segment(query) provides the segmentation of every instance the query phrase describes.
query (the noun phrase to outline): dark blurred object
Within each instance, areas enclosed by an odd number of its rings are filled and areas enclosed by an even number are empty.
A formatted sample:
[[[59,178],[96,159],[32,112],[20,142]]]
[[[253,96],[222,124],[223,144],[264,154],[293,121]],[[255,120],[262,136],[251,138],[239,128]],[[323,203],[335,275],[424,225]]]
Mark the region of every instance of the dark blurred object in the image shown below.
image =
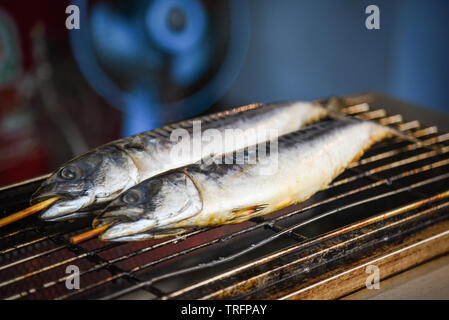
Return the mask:
[[[27,4],[27,11],[15,1],[3,1],[0,7],[0,186],[49,172],[67,160],[80,153],[118,137],[120,132],[121,122],[120,112],[106,106],[101,100],[86,84],[78,71],[71,55],[67,34],[64,24],[65,14],[57,15],[48,15],[52,10],[64,12],[66,3],[62,2],[52,6],[41,2],[38,6],[34,3]],[[30,10],[35,14],[30,16]]]
[[[246,62],[239,77],[222,102],[242,105],[254,102],[276,101],[290,99],[315,99],[325,96],[343,95],[370,90],[385,93],[410,102],[449,113],[449,104],[447,100],[447,89],[449,85],[449,25],[447,17],[449,10],[449,0],[424,1],[418,0],[337,0],[278,0],[251,1],[251,43]],[[378,5],[380,12],[380,30],[366,30],[365,21],[368,16],[364,10],[370,5]]]
[[[124,112],[124,136],[156,128],[167,122],[171,122],[191,117],[207,109],[226,92],[237,76],[243,63],[249,41],[249,11],[246,1],[232,0],[218,2],[194,0],[139,0],[128,2],[109,0],[99,1],[78,0],[73,2],[80,10],[82,25],[80,29],[70,30],[71,42],[75,58],[82,72],[92,87],[112,105]]]
[[[449,136],[433,126],[435,121],[449,121],[449,117],[402,102],[384,95],[369,93],[341,98],[344,105],[359,104],[345,110],[349,114],[390,124],[427,143],[412,143],[399,138],[391,139],[372,147],[357,166],[347,169],[330,187],[315,195],[306,202],[289,207],[265,217],[254,218],[247,222],[193,231],[176,237],[121,243],[107,243],[92,239],[78,245],[69,244],[69,237],[91,228],[91,219],[79,219],[71,223],[63,222],[47,223],[34,215],[1,229],[0,258],[3,279],[0,299],[113,299],[119,297],[126,299],[276,299],[288,298],[323,299],[337,298],[366,286],[367,266],[374,265],[380,268],[381,291],[385,279],[449,251],[449,194],[447,190],[449,179]],[[0,190],[1,217],[26,207],[30,196],[45,177]],[[71,290],[66,287],[67,265],[79,266],[81,286],[79,290]],[[427,286],[410,279],[414,284],[408,288],[416,292]],[[428,291],[415,296],[425,300],[435,295]],[[428,118],[427,124],[421,117],[413,118],[408,114],[410,110]]]
[[[48,154],[37,134],[37,131],[33,124],[34,120],[34,115],[24,105],[17,93],[11,89],[9,94],[2,93],[0,98],[2,102],[2,114],[0,117],[0,185],[8,184],[13,182],[45,173],[48,169]],[[14,104],[14,111],[4,112],[3,107],[10,104]]]
[[[29,177],[44,173],[48,158],[42,143],[36,134],[36,129],[33,125],[34,117],[27,105],[31,96],[30,77],[23,77],[23,61],[19,35],[13,19],[6,11],[0,9],[0,185],[6,184]]]
[[[72,60],[61,54],[60,42],[53,42],[47,33],[44,25],[38,24],[31,32],[32,49],[34,61],[33,73],[36,89],[33,102],[38,116],[37,120],[41,133],[42,138],[51,155],[51,170],[73,157],[81,154],[96,146],[103,144],[119,137],[121,125],[121,113],[107,106],[85,83]]]
[[[0,39],[15,39],[0,44],[0,63],[8,61],[7,71],[0,74],[0,139],[0,173],[0,185],[52,170],[78,152],[68,135],[62,132],[77,130],[89,149],[124,135],[191,116],[201,112],[205,113],[250,103],[295,99],[310,100],[328,96],[345,95],[369,90],[386,93],[409,102],[449,112],[446,92],[449,85],[449,46],[446,14],[449,10],[449,2],[445,0],[428,2],[413,0],[379,0],[374,3],[368,0],[355,1],[351,0],[309,0],[249,1],[249,15],[242,1],[232,0],[221,2],[206,0],[174,1],[138,0],[134,1],[100,0],[81,1],[88,5],[88,10],[81,10],[81,29],[70,32],[65,27],[66,8],[72,1],[30,1],[2,0],[0,5],[2,29]],[[207,22],[190,38],[192,47],[177,47],[176,36],[188,36],[187,27],[193,4],[196,8],[192,12],[204,12]],[[46,50],[40,75],[31,34],[40,23],[45,31],[39,41]],[[366,7],[373,4],[380,8],[380,30],[366,30]],[[74,45],[76,36],[86,33],[91,37],[86,45]],[[104,77],[85,72],[99,67]],[[4,60],[6,49],[11,52],[14,59]],[[111,106],[130,108],[127,114]],[[108,82],[113,84],[112,95],[108,94]],[[248,55],[241,59],[248,45]],[[147,18],[157,12],[157,18]],[[213,102],[226,92],[218,102]]]
[[[65,109],[60,107],[59,102],[59,95],[53,84],[53,70],[48,58],[48,50],[45,35],[45,29],[43,25],[39,23],[33,30],[31,35],[33,46],[33,57],[35,61],[36,77],[37,90],[42,101],[43,110],[60,133],[67,143],[70,148],[72,155],[78,155],[88,151],[88,146],[79,128],[74,121],[68,114]]]

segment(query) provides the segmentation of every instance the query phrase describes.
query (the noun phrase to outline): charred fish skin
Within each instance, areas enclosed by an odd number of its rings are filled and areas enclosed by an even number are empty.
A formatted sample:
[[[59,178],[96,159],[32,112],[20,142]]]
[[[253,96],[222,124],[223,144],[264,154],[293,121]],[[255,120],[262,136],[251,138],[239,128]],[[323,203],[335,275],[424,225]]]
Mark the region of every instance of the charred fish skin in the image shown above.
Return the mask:
[[[273,103],[241,113],[235,113],[221,119],[216,119],[212,117],[205,121],[201,122],[201,131],[205,132],[210,129],[218,131],[222,136],[228,129],[237,130],[233,139],[235,143],[230,145],[224,145],[220,153],[222,154],[261,142],[253,132],[260,130],[276,129],[278,134],[274,138],[298,130],[306,125],[317,121],[327,116],[327,111],[319,105],[301,102],[287,102],[285,103]],[[177,142],[172,141],[170,137],[172,131],[181,128],[166,127],[131,137],[115,144],[127,152],[138,168],[140,182],[158,174],[196,162],[209,155],[207,148],[202,148],[199,153],[190,152],[187,157],[173,157],[171,153],[173,147]],[[190,138],[195,139],[192,122],[181,127]]]
[[[113,241],[131,241],[151,239],[165,234],[169,235],[175,230],[187,230],[194,228],[242,222],[257,216],[265,215],[292,204],[304,201],[320,190],[324,188],[354,160],[358,158],[374,143],[392,135],[391,130],[374,122],[353,120],[327,120],[290,134],[280,137],[278,144],[279,149],[276,170],[269,176],[259,174],[262,164],[259,160],[253,164],[196,164],[174,171],[179,175],[183,174],[192,181],[198,193],[193,203],[201,202],[201,209],[194,213],[195,209],[186,206],[176,212],[172,212],[169,219],[164,215],[159,215],[155,205],[144,204],[138,207],[128,203],[124,205],[122,197],[114,200],[96,220],[95,225],[114,224],[100,236],[100,240]],[[137,189],[143,193],[146,188],[140,184],[123,193],[123,197]],[[160,194],[156,201],[159,206],[162,201],[174,201]],[[126,219],[127,213],[133,211],[135,222]],[[121,210],[108,210],[119,207]],[[166,179],[162,175],[159,179]],[[148,180],[143,183],[148,185]]]
[[[117,227],[118,233],[122,235],[134,235],[140,232],[141,228],[156,228],[160,225],[167,223],[174,223],[181,219],[186,219],[195,215],[202,209],[203,202],[198,189],[188,174],[181,170],[175,170],[146,180],[134,187],[126,191],[107,206],[107,214],[100,219],[95,219],[92,226],[96,227],[105,224],[121,222]],[[168,232],[172,235],[172,230]]]
[[[114,146],[106,146],[106,147],[91,151],[83,155],[68,162],[54,173],[44,182],[32,196],[31,203],[36,203],[55,196],[62,198],[40,215],[41,218],[48,221],[55,221],[60,220],[61,216],[65,219],[71,219],[87,214],[79,210],[91,206],[100,200],[105,201],[114,199],[118,194],[117,190],[126,189],[138,183],[138,170],[133,162],[126,153]],[[108,186],[114,185],[113,190]]]
[[[171,150],[176,143],[170,137],[172,131],[178,129],[184,129],[188,134],[192,134],[194,121],[201,120],[201,131],[215,129],[222,133],[228,129],[241,129],[245,132],[249,129],[278,129],[280,135],[296,130],[308,124],[321,119],[327,115],[326,109],[320,105],[314,103],[293,101],[260,105],[251,105],[197,119],[190,120],[108,143],[74,159],[66,163],[47,179],[32,196],[31,203],[35,203],[56,196],[61,198],[40,215],[42,219],[50,221],[68,220],[89,214],[89,208],[94,205],[107,203],[129,188],[144,180],[170,170],[184,166],[199,160],[203,157],[204,153],[194,154],[189,157],[172,157]],[[236,140],[237,144],[232,148],[240,148],[243,144],[250,145],[257,142],[253,135],[243,136]],[[192,135],[192,139],[199,139]],[[232,151],[224,149],[223,152]]]

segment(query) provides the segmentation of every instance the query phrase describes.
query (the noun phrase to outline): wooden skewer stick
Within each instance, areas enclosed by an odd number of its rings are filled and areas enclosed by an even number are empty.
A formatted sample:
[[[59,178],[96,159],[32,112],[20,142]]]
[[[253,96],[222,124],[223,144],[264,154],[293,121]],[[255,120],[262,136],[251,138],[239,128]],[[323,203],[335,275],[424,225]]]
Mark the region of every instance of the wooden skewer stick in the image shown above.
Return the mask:
[[[111,224],[107,224],[100,227],[96,228],[93,229],[70,238],[70,242],[73,244],[77,244],[83,242],[92,238],[100,234],[104,231],[109,227],[111,226]]]
[[[61,197],[53,197],[36,204],[18,212],[10,215],[4,218],[0,219],[0,228],[33,214],[46,208],[59,199]]]

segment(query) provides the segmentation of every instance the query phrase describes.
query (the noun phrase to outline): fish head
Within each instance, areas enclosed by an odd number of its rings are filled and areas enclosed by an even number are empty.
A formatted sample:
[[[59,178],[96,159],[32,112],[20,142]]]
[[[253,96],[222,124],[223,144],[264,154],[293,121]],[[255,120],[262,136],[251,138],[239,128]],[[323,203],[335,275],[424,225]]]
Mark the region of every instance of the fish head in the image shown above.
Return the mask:
[[[181,171],[174,171],[148,179],[131,188],[110,203],[105,209],[94,221],[94,227],[110,224],[112,225],[100,236],[100,240],[111,241],[121,241],[134,237],[138,237],[169,225],[191,217],[199,213],[202,208],[202,202],[198,188],[193,182],[189,175]]]
[[[138,173],[134,164],[130,158],[121,150],[112,146],[95,150],[87,153],[68,162],[52,174],[38,189],[32,196],[31,203],[37,203],[53,197],[60,198],[55,202],[40,215],[41,219],[52,221],[72,219],[90,212],[84,209],[94,204],[103,203],[111,200],[116,197],[119,193],[137,183]]]

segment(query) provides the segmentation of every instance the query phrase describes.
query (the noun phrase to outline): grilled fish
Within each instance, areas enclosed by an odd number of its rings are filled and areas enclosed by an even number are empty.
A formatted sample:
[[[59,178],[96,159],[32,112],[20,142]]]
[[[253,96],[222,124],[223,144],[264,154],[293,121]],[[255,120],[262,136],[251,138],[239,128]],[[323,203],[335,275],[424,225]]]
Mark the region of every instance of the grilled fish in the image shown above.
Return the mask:
[[[166,171],[193,163],[205,157],[213,149],[209,147],[213,144],[195,133],[195,126],[201,125],[200,133],[205,133],[212,130],[216,133],[223,134],[232,129],[240,129],[238,135],[239,139],[234,139],[234,144],[225,144],[216,154],[224,153],[257,143],[260,137],[253,132],[260,130],[276,129],[279,136],[297,130],[305,125],[325,117],[327,113],[326,109],[316,103],[298,102],[287,102],[262,105],[252,105],[200,118],[201,122],[190,120],[108,143],[70,161],[54,172],[40,187],[32,197],[31,203],[36,203],[56,196],[60,198],[41,214],[41,218],[50,221],[73,219],[89,213],[92,208],[96,208],[110,201],[129,188],[149,178]],[[174,150],[179,144],[180,134],[190,137],[189,143],[194,147],[200,145],[199,152],[191,152],[187,154],[175,155]]]
[[[143,240],[182,233],[192,228],[211,226],[241,222],[257,216],[265,215],[292,204],[304,201],[320,190],[324,188],[352,162],[362,156],[363,152],[374,143],[392,135],[391,129],[372,122],[353,119],[324,120],[323,121],[279,138],[276,166],[269,176],[261,173],[268,163],[275,161],[272,157],[258,158],[254,163],[234,164],[222,164],[214,162],[194,164],[168,172],[144,181],[125,192],[106,207],[105,211],[94,220],[94,227],[111,225],[99,238],[108,241],[128,241]],[[246,154],[258,152],[257,148],[250,148]]]

